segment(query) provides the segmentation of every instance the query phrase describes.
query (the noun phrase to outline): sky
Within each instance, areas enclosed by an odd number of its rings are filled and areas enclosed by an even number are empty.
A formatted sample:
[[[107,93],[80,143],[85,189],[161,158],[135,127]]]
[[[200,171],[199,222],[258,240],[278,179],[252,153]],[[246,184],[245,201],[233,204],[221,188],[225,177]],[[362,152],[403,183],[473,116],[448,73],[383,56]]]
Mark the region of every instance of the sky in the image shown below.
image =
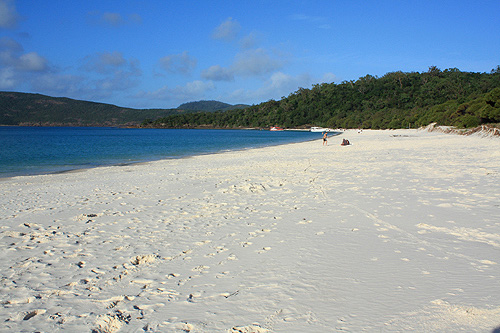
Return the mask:
[[[272,99],[279,100],[302,88],[310,88],[316,84],[355,80],[368,74],[380,77],[389,72],[425,72],[433,65],[441,69],[456,68],[462,71],[488,73],[500,64],[500,0],[460,0],[309,0],[305,1],[281,0],[228,1],[212,0],[0,0],[0,90],[35,93],[105,103],[134,108],[176,108],[182,103],[203,100],[215,100],[231,104],[258,104]]]

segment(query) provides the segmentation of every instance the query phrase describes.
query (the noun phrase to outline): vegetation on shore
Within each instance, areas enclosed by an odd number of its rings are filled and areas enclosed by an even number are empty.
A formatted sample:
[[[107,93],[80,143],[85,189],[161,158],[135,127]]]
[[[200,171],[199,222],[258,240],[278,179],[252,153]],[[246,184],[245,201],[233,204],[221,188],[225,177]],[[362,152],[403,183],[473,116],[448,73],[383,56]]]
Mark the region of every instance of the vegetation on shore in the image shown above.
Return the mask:
[[[212,112],[200,112],[167,116],[153,121],[144,122],[143,127],[184,128],[208,127],[213,128],[237,128],[278,126],[288,128],[296,128],[312,126],[320,126],[336,128],[368,128],[377,129],[419,127],[435,122],[439,125],[455,126],[464,128],[500,122],[500,66],[488,73],[462,72],[455,68],[441,70],[434,66],[424,73],[413,72],[407,73],[399,71],[388,73],[381,77],[367,75],[355,81],[345,81],[339,84],[331,83],[316,84],[310,89],[302,88],[278,101],[272,100],[240,110]]]
[[[201,100],[203,101],[190,102],[181,104],[178,108],[182,110],[201,111],[211,112],[218,111],[226,111],[236,109],[244,109],[250,105],[240,104],[232,105],[230,104],[212,100],[211,101]]]
[[[184,108],[182,105],[175,109],[137,109],[120,107],[115,105],[63,98],[52,97],[39,94],[12,92],[0,92],[0,125],[50,126],[138,126],[147,119],[156,119],[167,116],[202,111],[225,110],[241,107],[215,101],[208,101],[192,102]]]
[[[120,126],[164,128],[266,128],[273,126],[288,128],[306,128],[312,126],[339,128],[370,128],[375,129],[419,127],[431,124],[469,128],[487,124],[500,123],[500,66],[488,73],[462,72],[455,68],[441,70],[432,65],[425,73],[399,71],[388,73],[381,77],[367,75],[356,80],[312,85],[310,89],[301,88],[278,101],[272,100],[255,105],[235,105],[214,101],[202,101],[186,103],[175,109],[136,109],[119,107],[114,105],[16,92],[0,92],[0,125],[55,126]]]

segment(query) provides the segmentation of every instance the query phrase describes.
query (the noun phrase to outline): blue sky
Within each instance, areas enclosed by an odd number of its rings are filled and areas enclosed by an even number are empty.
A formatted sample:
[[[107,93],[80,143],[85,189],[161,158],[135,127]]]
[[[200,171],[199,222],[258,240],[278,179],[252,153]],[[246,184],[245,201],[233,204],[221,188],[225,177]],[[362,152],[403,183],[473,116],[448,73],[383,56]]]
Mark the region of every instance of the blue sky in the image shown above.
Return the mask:
[[[201,100],[217,100],[232,104],[256,104],[272,99],[278,100],[301,88],[310,88],[314,84],[355,80],[367,74],[381,76],[392,71],[425,72],[431,65],[443,69],[456,67],[462,71],[489,72],[500,64],[500,1],[395,0],[361,1],[309,0],[305,1],[259,0],[248,1],[188,0],[105,0],[0,0],[0,90],[39,93],[53,96],[95,101],[136,108],[174,108],[185,102]]]

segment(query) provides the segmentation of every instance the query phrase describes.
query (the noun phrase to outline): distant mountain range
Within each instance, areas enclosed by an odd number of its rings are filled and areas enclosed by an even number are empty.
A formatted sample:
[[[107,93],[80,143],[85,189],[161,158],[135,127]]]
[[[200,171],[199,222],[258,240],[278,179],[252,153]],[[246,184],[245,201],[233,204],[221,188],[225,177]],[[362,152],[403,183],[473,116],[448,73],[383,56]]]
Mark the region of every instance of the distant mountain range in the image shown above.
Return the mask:
[[[109,104],[55,97],[38,94],[13,92],[0,92],[0,125],[50,126],[137,126],[145,122],[172,115],[176,115],[201,111],[208,111],[227,110],[246,107],[242,105],[232,105],[216,101],[204,101],[185,103],[175,109],[137,109],[121,107]]]

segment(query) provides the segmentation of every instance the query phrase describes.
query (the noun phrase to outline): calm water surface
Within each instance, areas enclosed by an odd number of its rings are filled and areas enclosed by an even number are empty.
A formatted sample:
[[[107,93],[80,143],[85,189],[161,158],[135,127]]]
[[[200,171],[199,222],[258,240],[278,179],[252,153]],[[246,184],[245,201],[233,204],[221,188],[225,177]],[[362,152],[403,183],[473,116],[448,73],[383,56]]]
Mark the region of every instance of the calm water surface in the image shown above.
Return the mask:
[[[215,153],[223,151],[253,148],[312,140],[321,138],[321,133],[287,131],[277,132],[250,130],[210,130],[178,129],[131,129],[109,128],[69,127],[0,127],[0,177],[52,173],[92,167],[149,161],[170,158],[178,158],[202,154]]]

